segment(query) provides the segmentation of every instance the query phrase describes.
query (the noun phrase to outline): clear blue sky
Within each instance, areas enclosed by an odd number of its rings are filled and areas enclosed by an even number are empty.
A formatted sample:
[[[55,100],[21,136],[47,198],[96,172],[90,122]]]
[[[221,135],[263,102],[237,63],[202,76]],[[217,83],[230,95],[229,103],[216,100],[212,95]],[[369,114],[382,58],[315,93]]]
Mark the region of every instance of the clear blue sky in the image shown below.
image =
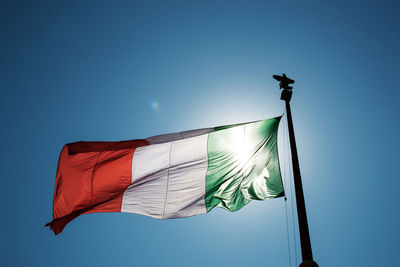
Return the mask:
[[[352,266],[398,266],[400,215],[398,211],[400,182],[399,175],[399,122],[398,91],[400,34],[399,5],[394,1],[3,1],[0,5],[0,115],[2,127],[0,133],[0,181],[2,210],[0,225],[0,265],[8,266],[289,266],[285,208],[283,198],[252,203],[234,214],[217,208],[209,214],[185,219],[161,221],[139,215],[118,213],[84,215],[75,220],[57,237],[43,225],[50,221],[56,169],[60,150],[65,143],[83,140],[121,140],[142,138],[158,134],[261,119],[283,114],[284,108],[277,85],[270,75],[284,72],[296,80],[292,106],[312,242],[315,260],[323,267]],[[294,240],[290,232],[293,267]],[[289,223],[293,220],[289,204]]]

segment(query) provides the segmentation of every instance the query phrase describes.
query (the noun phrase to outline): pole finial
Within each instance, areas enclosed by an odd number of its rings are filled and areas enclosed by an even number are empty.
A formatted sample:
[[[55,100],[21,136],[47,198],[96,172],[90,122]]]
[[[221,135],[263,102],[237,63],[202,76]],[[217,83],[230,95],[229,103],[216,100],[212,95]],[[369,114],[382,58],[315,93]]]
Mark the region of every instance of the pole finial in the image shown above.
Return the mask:
[[[288,103],[291,99],[293,86],[290,86],[290,84],[294,84],[296,82],[293,80],[286,76],[287,75],[283,73],[282,75],[273,75],[272,77],[281,83],[279,83],[280,89],[283,89],[281,96],[281,100],[288,101]]]

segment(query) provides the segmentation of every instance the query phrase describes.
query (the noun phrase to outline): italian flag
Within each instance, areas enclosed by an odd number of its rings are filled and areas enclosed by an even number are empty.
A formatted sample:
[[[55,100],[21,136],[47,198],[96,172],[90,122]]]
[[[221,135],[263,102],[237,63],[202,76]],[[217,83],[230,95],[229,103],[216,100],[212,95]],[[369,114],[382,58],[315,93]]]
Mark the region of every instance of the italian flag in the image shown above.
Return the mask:
[[[217,206],[233,211],[238,210],[254,199],[261,200],[283,196],[284,192],[280,173],[277,144],[277,135],[280,117],[267,120],[188,131],[151,137],[146,139],[116,142],[77,142],[68,144],[63,147],[59,159],[53,203],[53,221],[47,224],[56,234],[60,233],[69,222],[81,214],[100,212],[127,212],[145,215],[159,219],[182,218],[207,213]]]

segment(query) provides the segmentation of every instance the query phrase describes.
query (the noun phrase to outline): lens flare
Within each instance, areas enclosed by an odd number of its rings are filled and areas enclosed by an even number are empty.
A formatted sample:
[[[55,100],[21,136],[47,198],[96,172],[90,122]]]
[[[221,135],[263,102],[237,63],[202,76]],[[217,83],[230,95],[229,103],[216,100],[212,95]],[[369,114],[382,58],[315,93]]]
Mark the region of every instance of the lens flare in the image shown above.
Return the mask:
[[[151,101],[150,105],[153,110],[157,111],[159,108],[159,103],[156,101]]]

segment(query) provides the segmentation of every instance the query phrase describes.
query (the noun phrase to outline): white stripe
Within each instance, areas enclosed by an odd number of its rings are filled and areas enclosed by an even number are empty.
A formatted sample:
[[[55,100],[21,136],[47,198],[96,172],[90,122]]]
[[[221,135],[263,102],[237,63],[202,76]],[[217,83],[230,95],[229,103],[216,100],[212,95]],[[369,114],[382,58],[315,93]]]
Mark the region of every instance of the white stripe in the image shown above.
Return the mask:
[[[169,180],[167,197],[164,218],[175,218],[186,217],[206,213],[205,202],[205,181],[208,164],[207,149],[208,134],[172,142],[171,155],[171,167],[169,171]]]
[[[121,211],[142,214],[160,219],[177,218],[186,217],[206,213],[205,202],[205,178],[207,170],[208,161],[207,156],[207,146],[208,134],[198,136],[166,143],[151,145],[137,148],[133,156],[132,169],[132,183],[124,193],[122,201]]]
[[[151,145],[153,144],[157,144],[174,141],[197,136],[206,134],[211,132],[214,131],[214,128],[204,128],[202,129],[193,130],[187,131],[160,135],[147,138],[146,139]]]
[[[124,193],[121,207],[121,211],[141,214],[153,217],[160,218],[160,213],[162,215],[165,198],[165,190],[167,183],[167,176],[169,164],[169,156],[170,144],[168,143],[140,147],[135,150],[132,163],[132,183]]]

